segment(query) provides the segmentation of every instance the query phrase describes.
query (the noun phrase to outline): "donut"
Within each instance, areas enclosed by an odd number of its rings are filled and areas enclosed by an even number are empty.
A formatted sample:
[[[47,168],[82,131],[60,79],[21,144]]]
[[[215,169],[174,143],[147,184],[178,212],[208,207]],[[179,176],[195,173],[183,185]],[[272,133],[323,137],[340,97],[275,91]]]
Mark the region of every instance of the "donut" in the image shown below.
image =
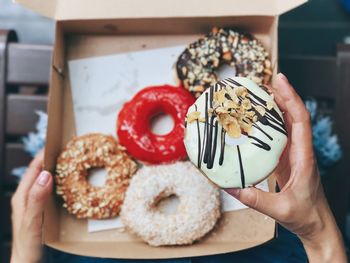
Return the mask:
[[[187,123],[184,142],[190,160],[213,182],[221,188],[241,188],[257,184],[268,176],[277,165],[287,142],[287,133],[284,123],[283,115],[274,101],[273,96],[250,79],[239,77],[225,79],[213,85],[203,93],[189,109],[186,119]]]
[[[74,138],[68,143],[58,158],[56,168],[55,180],[56,182],[56,193],[62,197],[64,202],[63,206],[72,214],[79,218],[90,218],[97,219],[110,218],[119,214],[121,205],[123,201],[125,192],[128,186],[130,178],[135,172],[137,167],[135,162],[125,153],[125,149],[117,143],[113,137],[95,133],[97,134],[89,134]],[[106,169],[107,173],[105,185],[101,187],[93,186],[87,182],[88,170],[95,167],[102,167]]]
[[[163,86],[154,86],[145,88],[136,94],[130,101],[125,104],[119,113],[117,120],[117,135],[121,144],[125,146],[128,152],[136,159],[142,162],[153,164],[166,163],[183,159],[188,157],[183,143],[185,118],[189,106],[194,103],[194,99],[191,94],[182,88],[165,85]],[[153,133],[150,126],[152,118],[161,113],[165,113],[171,116],[174,123],[174,127],[168,134],[162,135],[158,135]]]
[[[199,239],[209,232],[215,225],[220,215],[220,209],[219,190],[204,177],[189,161],[170,164],[151,166],[145,166],[139,170],[132,179],[129,187],[127,191],[120,215],[123,223],[130,232],[135,234],[152,246],[177,245],[183,245],[190,244]],[[178,207],[174,213],[168,214],[160,211],[157,206],[160,200],[175,194],[179,199]]]
[[[215,28],[214,27],[210,33],[189,45],[180,55],[176,63],[176,70],[178,78],[182,83],[184,87],[194,94],[197,97],[210,86],[214,84],[218,81],[218,76],[214,73],[221,65],[226,64],[235,68],[237,76],[250,78],[258,84],[269,84],[272,74],[271,64],[268,53],[260,42],[252,36],[248,34],[243,34],[230,29]]]

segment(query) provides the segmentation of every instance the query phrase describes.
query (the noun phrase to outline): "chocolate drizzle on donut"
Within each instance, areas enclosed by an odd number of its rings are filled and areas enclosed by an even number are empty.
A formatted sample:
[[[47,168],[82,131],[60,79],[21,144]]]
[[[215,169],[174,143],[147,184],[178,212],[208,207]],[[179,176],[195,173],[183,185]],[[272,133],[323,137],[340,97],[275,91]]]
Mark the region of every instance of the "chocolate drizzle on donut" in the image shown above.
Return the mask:
[[[248,90],[249,93],[252,97],[251,101],[254,106],[260,105],[261,106],[266,109],[266,113],[263,117],[258,111],[254,110],[258,116],[258,122],[262,123],[263,125],[267,125],[276,130],[287,136],[287,132],[283,120],[275,109],[273,108],[269,110],[267,107],[267,102],[252,92],[252,91]],[[223,80],[231,83],[237,86],[242,86],[241,84],[236,81],[232,79],[227,79]],[[268,136],[268,138],[272,140],[272,136]],[[265,132],[264,133],[265,135],[269,135]]]
[[[213,92],[213,87],[211,87],[209,93],[209,98],[208,100],[208,95],[206,92],[206,109],[205,122],[207,130],[207,139],[205,144],[204,153],[204,157],[203,161],[206,165],[207,163],[207,168],[210,169],[212,168],[214,163],[217,145],[218,126],[218,122],[216,120],[214,125],[214,121],[216,117],[215,115],[210,116],[210,124],[208,125],[209,121],[208,106],[208,101],[210,105],[211,108],[212,106]],[[213,129],[215,129],[214,133],[213,134]]]
[[[223,127],[221,129],[221,148],[219,160],[219,165],[222,165],[224,161],[224,157],[225,143],[225,137],[226,133]]]
[[[253,126],[254,127],[260,131],[265,135],[267,136],[265,137],[268,137],[272,142],[273,138],[272,137],[257,125],[254,123]]]
[[[254,142],[252,142],[252,144],[257,146],[258,147],[263,149],[267,151],[270,151],[271,149],[270,145],[269,145],[261,140],[253,136],[249,136],[248,134],[248,138],[250,138],[256,141],[256,143]]]
[[[226,131],[223,127],[219,127],[218,115],[214,112],[209,115],[209,111],[213,106],[214,92],[215,92],[228,86],[232,88],[242,86],[244,86],[234,80],[230,79],[225,79],[210,87],[210,90],[204,94],[205,98],[205,117],[203,121],[196,119],[198,138],[197,165],[200,169],[202,162],[205,164],[207,169],[213,169],[215,158],[217,152],[220,151],[218,162],[219,166],[223,165],[225,157],[226,135]],[[248,89],[247,89],[252,106],[251,110],[255,111],[257,118],[256,122],[251,125],[265,135],[268,141],[273,141],[273,137],[265,131],[260,125],[267,126],[287,136],[287,132],[284,126],[284,121],[275,108],[268,107],[268,103],[263,99]],[[271,151],[271,145],[267,142],[248,133],[243,132],[243,134],[249,138],[251,144],[265,151]],[[240,147],[237,144],[237,152],[240,169],[242,188],[245,188],[245,183],[244,168],[242,160]],[[261,106],[266,111],[265,114],[260,114],[256,107]],[[201,135],[200,122],[204,122],[204,131],[203,138]],[[218,144],[218,135],[220,132],[220,147]],[[225,94],[226,99],[231,99],[228,94]],[[195,110],[198,110],[197,105],[195,105]]]
[[[241,155],[240,148],[237,144],[237,149],[238,157],[239,161],[240,169],[241,182],[242,188],[245,188],[245,180],[244,171]]]

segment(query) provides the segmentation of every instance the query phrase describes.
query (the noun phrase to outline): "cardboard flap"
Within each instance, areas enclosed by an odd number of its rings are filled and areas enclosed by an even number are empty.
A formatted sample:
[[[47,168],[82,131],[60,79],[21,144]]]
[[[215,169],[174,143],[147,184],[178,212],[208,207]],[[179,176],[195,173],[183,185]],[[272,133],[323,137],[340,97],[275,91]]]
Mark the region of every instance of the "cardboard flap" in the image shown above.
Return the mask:
[[[15,3],[21,4],[22,5],[44,16],[55,19],[55,16],[57,0],[47,0],[43,1],[33,0],[11,0]]]
[[[276,3],[276,15],[279,15],[289,11],[307,2],[309,0],[277,0]]]
[[[194,17],[229,16],[276,16],[306,2],[308,0],[218,0],[214,1],[192,0],[179,0],[175,1],[163,0],[90,0],[47,0],[43,1],[33,0],[13,0],[43,15],[58,20],[95,19],[130,18]]]

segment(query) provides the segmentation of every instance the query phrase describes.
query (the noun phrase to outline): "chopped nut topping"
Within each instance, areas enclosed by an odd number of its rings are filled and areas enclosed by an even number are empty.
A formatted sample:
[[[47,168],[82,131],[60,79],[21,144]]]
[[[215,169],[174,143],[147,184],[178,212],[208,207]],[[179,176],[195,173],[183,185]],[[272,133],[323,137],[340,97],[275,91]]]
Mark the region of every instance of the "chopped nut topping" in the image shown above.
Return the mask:
[[[249,133],[252,128],[252,124],[257,121],[257,117],[254,110],[251,109],[253,108],[260,113],[258,114],[265,115],[265,109],[261,106],[253,106],[246,88],[242,86],[233,88],[229,86],[227,86],[214,93],[213,103],[214,109],[210,109],[210,112],[214,113],[217,116],[219,124],[221,124],[227,133],[230,137],[237,138],[241,136],[242,132]]]
[[[251,109],[252,108],[251,103],[251,101],[249,99],[245,98],[241,103],[243,108],[247,110]]]
[[[270,110],[276,106],[274,101],[270,100],[272,101],[268,101],[267,104],[267,109]]]
[[[263,116],[264,116],[266,112],[266,111],[262,106],[258,105],[254,108],[258,111],[258,113]]]
[[[237,119],[233,119],[236,121],[233,121],[233,122],[223,126],[225,130],[226,130],[228,135],[231,137],[236,138],[240,137],[241,133],[241,129],[237,121],[235,120]]]
[[[230,51],[226,51],[223,55],[223,59],[229,61],[233,60],[232,59],[232,53]]]
[[[112,136],[107,136],[99,134],[88,134],[83,136],[72,139],[67,145],[59,157],[57,161],[55,181],[56,181],[56,194],[61,195],[64,202],[63,206],[71,213],[74,214],[79,218],[93,218],[98,219],[116,216],[119,212],[120,208],[119,202],[123,201],[125,188],[121,184],[127,186],[131,177],[137,168],[136,164],[126,153],[124,147],[118,144]],[[95,187],[85,182],[88,171],[91,167],[104,167],[107,171],[107,181],[106,185],[97,191]]]
[[[190,123],[191,123],[199,119],[200,115],[200,112],[199,111],[195,111],[190,113],[187,115],[187,122]]]
[[[266,110],[271,110],[275,104],[273,100],[267,102],[266,108],[260,105],[253,104],[247,89],[243,86],[233,87],[227,85],[217,91],[213,95],[212,108],[208,108],[208,116],[216,116],[218,122],[224,129],[230,137],[235,138],[240,137],[242,133],[249,134],[252,129],[252,125],[257,122],[259,117],[266,115]],[[201,122],[205,122],[205,118],[200,117],[200,111],[195,111],[187,114],[187,122],[191,123],[197,120]]]
[[[187,68],[183,66],[182,69],[182,74],[185,75],[187,74]]]
[[[200,85],[198,85],[194,87],[194,91],[199,92],[203,92],[204,91],[204,87]]]
[[[258,84],[266,84],[270,82],[272,74],[271,62],[268,57],[268,54],[262,44],[255,38],[247,34],[242,34],[233,30],[214,27],[211,32],[197,41],[190,44],[179,57],[176,66],[177,73],[185,88],[192,92],[197,98],[206,89],[216,82],[218,78],[215,72],[221,65],[226,64],[236,68],[236,75],[247,77],[251,79]],[[200,85],[200,89],[196,88]]]

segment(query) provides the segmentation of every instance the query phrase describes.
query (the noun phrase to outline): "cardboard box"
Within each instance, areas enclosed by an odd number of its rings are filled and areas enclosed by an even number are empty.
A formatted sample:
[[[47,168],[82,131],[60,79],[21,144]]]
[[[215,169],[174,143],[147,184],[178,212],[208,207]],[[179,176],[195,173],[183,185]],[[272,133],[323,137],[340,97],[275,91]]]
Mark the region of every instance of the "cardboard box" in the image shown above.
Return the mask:
[[[48,0],[44,1],[32,0],[18,0],[18,2],[40,13],[56,20],[56,30],[51,74],[48,112],[49,118],[45,156],[45,169],[54,171],[57,157],[66,143],[75,133],[73,111],[67,64],[67,60],[124,52],[157,48],[189,43],[208,31],[214,26],[221,26],[250,32],[262,42],[270,53],[275,75],[277,71],[277,37],[278,15],[306,2],[306,0],[224,0],[209,1],[197,0],[175,1],[153,0],[144,1],[140,0]],[[91,233],[87,233],[87,220],[78,220],[71,216],[60,206],[56,196],[52,195],[45,210],[43,225],[43,242],[50,247],[72,253],[100,257],[123,258],[170,258],[217,254],[240,250],[259,245],[273,238],[275,233],[275,222],[270,218],[250,209],[225,213],[214,231],[202,240],[190,246],[163,247],[157,248],[151,247],[131,235],[113,230]],[[273,179],[270,190],[274,188]]]

